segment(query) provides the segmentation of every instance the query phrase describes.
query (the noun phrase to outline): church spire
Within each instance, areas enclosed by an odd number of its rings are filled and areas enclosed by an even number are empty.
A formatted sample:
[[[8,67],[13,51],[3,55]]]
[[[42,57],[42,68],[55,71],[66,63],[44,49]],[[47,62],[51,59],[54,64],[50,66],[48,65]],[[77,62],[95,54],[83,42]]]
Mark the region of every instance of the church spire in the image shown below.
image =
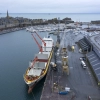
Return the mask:
[[[7,18],[9,18],[8,9],[7,11]]]

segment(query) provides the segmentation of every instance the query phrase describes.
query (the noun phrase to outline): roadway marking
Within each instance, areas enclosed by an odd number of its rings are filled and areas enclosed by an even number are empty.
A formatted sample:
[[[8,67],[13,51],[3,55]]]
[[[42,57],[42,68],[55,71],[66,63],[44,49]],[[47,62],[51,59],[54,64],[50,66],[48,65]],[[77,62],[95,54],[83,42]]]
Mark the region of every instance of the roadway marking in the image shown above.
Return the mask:
[[[100,67],[98,68],[94,69],[96,70],[100,69]]]
[[[89,60],[96,58],[94,57],[88,59],[91,59]]]
[[[95,60],[91,62],[92,63],[98,60],[98,59]]]
[[[96,75],[100,75],[100,73],[98,74]]]
[[[94,64],[93,66],[99,65],[100,63],[96,63],[98,64]]]
[[[68,68],[73,69],[73,67],[70,67]]]
[[[89,57],[95,55],[93,54],[92,54],[87,57]]]
[[[62,63],[62,61],[57,61],[57,63]]]

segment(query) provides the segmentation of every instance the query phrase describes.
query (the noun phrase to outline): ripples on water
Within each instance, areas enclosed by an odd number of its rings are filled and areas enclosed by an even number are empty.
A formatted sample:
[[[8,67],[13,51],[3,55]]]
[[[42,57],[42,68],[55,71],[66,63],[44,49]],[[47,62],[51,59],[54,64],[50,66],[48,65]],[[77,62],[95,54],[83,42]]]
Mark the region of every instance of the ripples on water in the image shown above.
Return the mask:
[[[33,59],[34,58],[34,54],[38,53],[39,49],[37,45],[34,41],[34,40],[31,35],[31,33],[24,31],[26,30],[20,30],[22,31],[18,31],[2,35],[0,35],[0,100],[35,100],[39,100],[41,93],[43,85],[45,79],[44,79],[40,82],[37,85],[33,91],[33,95],[32,93],[30,94],[27,93],[28,89],[28,87],[25,83],[23,77],[23,75],[27,68],[29,64],[29,61]],[[42,33],[44,32],[38,34],[43,38],[45,35],[46,37],[46,33]],[[39,42],[40,43],[41,43],[40,39]],[[34,93],[34,97],[33,96]],[[35,97],[35,99],[33,98]]]

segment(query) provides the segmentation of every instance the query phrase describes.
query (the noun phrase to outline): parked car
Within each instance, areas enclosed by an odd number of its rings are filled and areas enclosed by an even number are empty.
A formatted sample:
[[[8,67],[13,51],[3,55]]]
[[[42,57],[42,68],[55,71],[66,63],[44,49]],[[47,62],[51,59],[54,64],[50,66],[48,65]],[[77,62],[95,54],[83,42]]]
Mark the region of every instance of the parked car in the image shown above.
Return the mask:
[[[81,62],[83,59],[82,57],[79,58]]]
[[[86,61],[86,57],[82,57],[83,61]]]
[[[86,57],[81,57],[79,58],[81,62],[82,60],[85,61],[86,61]]]
[[[81,61],[81,64],[84,69],[86,68],[86,65],[84,61]]]

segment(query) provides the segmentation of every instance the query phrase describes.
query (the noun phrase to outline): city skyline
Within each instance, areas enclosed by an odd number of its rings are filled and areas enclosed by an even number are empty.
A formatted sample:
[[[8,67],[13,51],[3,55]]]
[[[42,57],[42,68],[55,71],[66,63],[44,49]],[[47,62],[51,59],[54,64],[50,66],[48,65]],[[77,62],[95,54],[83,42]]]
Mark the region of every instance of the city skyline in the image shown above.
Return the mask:
[[[50,0],[40,0],[42,1],[36,0],[37,1],[33,0],[13,0],[15,1],[11,0],[3,1],[0,0],[0,13],[6,13],[8,9],[9,13],[100,13],[99,9],[100,7],[99,8],[100,2],[100,0],[87,0],[89,1],[85,0],[80,0],[82,1],[76,0],[72,0],[68,1],[64,0],[56,0],[58,1]]]

